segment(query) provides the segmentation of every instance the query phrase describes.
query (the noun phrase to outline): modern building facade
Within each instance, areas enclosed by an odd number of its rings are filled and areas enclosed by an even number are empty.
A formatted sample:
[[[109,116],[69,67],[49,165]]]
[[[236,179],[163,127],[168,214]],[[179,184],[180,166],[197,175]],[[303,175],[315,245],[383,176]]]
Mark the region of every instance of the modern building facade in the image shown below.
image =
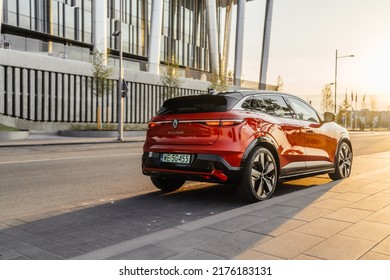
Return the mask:
[[[24,52],[20,57],[28,58],[13,65],[7,54],[0,54],[0,59],[4,57],[7,62],[1,61],[0,78],[12,89],[14,83],[34,78],[30,77],[21,70],[16,71],[3,68],[16,66],[24,69],[46,71],[69,75],[82,75],[86,80],[90,73],[91,54],[93,50],[109,51],[109,64],[116,66],[119,55],[119,43],[113,32],[120,30],[122,39],[122,49],[126,81],[141,81],[145,83],[158,84],[158,74],[173,54],[178,61],[184,79],[184,86],[196,90],[207,90],[207,77],[212,73],[217,73],[222,69],[226,71],[231,46],[235,48],[234,69],[235,85],[241,86],[243,59],[244,25],[247,0],[67,0],[0,0],[0,28],[1,32],[0,43],[0,51],[14,56],[18,52]],[[41,63],[33,62],[43,60],[47,62],[41,69],[33,69]],[[237,15],[236,26],[232,26],[233,9]],[[65,79],[58,82],[60,87],[69,82]],[[268,57],[268,45],[262,53]],[[268,7],[273,0],[263,0]],[[3,95],[9,90],[3,86]],[[68,69],[77,69],[74,74]],[[80,92],[89,90],[80,87]],[[231,44],[231,39],[235,39],[235,45]],[[38,79],[37,83],[41,82],[41,77],[37,75]],[[81,80],[73,83],[86,83]]]

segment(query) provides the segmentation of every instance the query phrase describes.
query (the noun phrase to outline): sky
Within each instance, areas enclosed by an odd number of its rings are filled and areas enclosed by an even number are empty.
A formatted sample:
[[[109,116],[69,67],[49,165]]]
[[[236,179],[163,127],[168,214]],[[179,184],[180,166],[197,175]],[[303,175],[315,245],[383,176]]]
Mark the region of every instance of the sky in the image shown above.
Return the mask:
[[[274,0],[269,63],[266,83],[275,84],[278,76],[282,76],[284,83],[284,91],[297,95],[312,103],[317,109],[321,110],[321,90],[327,84],[335,82],[335,54],[337,48],[338,56],[353,55],[355,57],[338,58],[337,93],[337,104],[341,104],[346,92],[349,99],[352,92],[358,95],[358,110],[361,106],[362,97],[365,93],[368,107],[371,96],[375,96],[378,102],[378,109],[387,111],[390,107],[390,0]],[[254,0],[247,3],[246,10],[243,74],[245,80],[258,81],[265,5],[265,0]],[[234,53],[230,54],[229,64],[232,70],[234,63]],[[334,84],[331,90],[334,94]]]

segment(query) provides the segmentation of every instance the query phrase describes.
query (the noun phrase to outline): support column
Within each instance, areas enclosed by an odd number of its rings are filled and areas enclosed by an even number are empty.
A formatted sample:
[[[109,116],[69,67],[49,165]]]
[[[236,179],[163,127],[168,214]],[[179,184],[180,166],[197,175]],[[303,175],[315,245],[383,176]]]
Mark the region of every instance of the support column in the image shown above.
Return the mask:
[[[1,35],[1,30],[3,18],[3,0],[0,0],[0,33]],[[0,39],[1,41],[1,37]]]
[[[224,37],[223,54],[223,61],[220,63],[223,63],[223,68],[225,76],[226,78],[228,71],[229,55],[230,37],[231,31],[232,13],[234,1],[232,0],[228,0],[227,6],[226,6],[225,27]]]
[[[238,0],[237,9],[237,21],[236,32],[235,55],[235,61],[234,80],[234,84],[237,86],[241,86],[242,69],[243,61],[243,56],[244,38],[245,16],[246,0]]]
[[[149,67],[148,69],[150,73],[159,74],[160,57],[161,43],[162,18],[163,12],[163,1],[159,0],[152,0],[151,23],[151,27],[149,43],[148,50],[148,59]]]
[[[265,18],[263,36],[262,52],[261,61],[260,76],[259,85],[259,89],[266,90],[267,78],[268,67],[269,53],[270,46],[271,30],[272,18],[273,4],[273,0],[267,0],[266,5],[265,14]]]
[[[216,0],[206,0],[206,7],[208,19],[208,29],[209,47],[209,51],[211,68],[211,72],[215,74],[218,74],[219,70],[218,55],[218,48],[217,44],[218,36],[217,26],[216,9]]]
[[[104,53],[105,65],[107,64],[107,28],[107,0],[94,0],[96,1],[92,1],[93,5],[94,21],[94,25],[93,40],[94,48],[100,52]]]

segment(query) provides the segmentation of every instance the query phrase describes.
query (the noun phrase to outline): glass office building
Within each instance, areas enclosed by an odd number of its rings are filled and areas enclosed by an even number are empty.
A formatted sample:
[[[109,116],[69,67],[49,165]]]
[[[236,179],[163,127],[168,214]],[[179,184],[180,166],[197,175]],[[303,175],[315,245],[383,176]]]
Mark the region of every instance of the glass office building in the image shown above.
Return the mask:
[[[230,34],[235,34],[234,43],[234,67],[233,71],[236,85],[241,86],[242,75],[245,10],[246,2],[252,0],[0,0],[0,9],[2,13],[0,20],[1,30],[0,47],[89,62],[94,49],[109,50],[111,57],[111,63],[115,63],[119,53],[119,45],[113,33],[121,28],[122,48],[125,68],[159,74],[160,65],[174,55],[185,72],[185,76],[196,79],[202,78],[203,73],[216,73],[221,69],[228,70]],[[232,24],[233,8],[237,17],[233,29]],[[274,0],[266,0],[268,6]],[[118,21],[122,18],[121,25]],[[218,67],[223,63],[223,67]]]
[[[94,32],[102,32],[94,29],[93,0],[3,0],[2,42],[14,50],[48,53],[59,56],[64,55],[68,58],[88,61],[90,52],[94,47]],[[209,72],[207,24],[205,0],[194,1],[190,0],[163,0],[162,24],[160,52],[161,61],[165,61],[174,53],[181,66]],[[152,0],[122,0],[122,28],[123,52],[126,59],[132,60],[147,61],[149,42],[151,18]],[[107,45],[113,55],[118,48],[115,38],[111,34],[116,30],[120,11],[120,0],[98,0],[95,2],[103,2],[106,7],[107,17],[106,21],[107,27],[106,35]]]

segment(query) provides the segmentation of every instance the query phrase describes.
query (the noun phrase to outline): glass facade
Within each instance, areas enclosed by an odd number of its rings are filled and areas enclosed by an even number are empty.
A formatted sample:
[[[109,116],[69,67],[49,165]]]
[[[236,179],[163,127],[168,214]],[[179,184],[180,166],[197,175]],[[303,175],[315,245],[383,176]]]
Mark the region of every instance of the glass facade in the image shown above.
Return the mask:
[[[54,36],[68,39],[74,41],[78,41],[92,45],[92,0],[4,0],[4,13],[3,18],[4,23],[10,25],[30,30],[48,34]]]
[[[85,52],[93,49],[93,0],[4,0],[4,10],[3,21],[5,25],[19,28],[19,32],[15,32],[15,28],[10,34],[5,34],[2,39],[11,40],[11,48],[17,50],[63,54],[68,58],[80,59],[85,60]],[[210,71],[209,57],[206,7],[205,0],[162,0],[163,4],[160,57],[162,61],[168,61],[173,54],[178,60],[180,66],[202,71]],[[122,1],[122,28],[123,51],[126,58],[138,59],[140,61],[146,61],[148,53],[148,41],[150,32],[152,0],[106,0],[107,10],[107,37],[108,47],[112,50],[118,50],[116,39],[112,35],[119,23],[120,1]],[[82,55],[74,55],[78,50],[82,51]],[[45,33],[41,38],[38,33]]]
[[[180,65],[204,71],[209,71],[208,47],[206,13],[205,0],[199,0],[195,1],[189,0],[163,0],[162,33],[160,55],[162,61],[168,61],[170,56],[175,55]],[[107,37],[110,49],[117,49],[115,38],[111,35],[116,29],[118,23],[120,8],[120,1],[123,1],[122,29],[123,47],[123,52],[136,56],[147,57],[148,43],[150,28],[151,8],[152,0],[109,0],[107,4],[108,6],[108,31]]]
[[[123,44],[122,48],[123,52],[133,55],[147,58],[147,39],[149,34],[151,1],[145,0],[107,0],[108,10],[108,30],[107,39],[109,43],[108,46],[112,49],[118,49],[115,38],[111,34],[117,29],[118,21],[120,17],[120,1],[122,1],[122,7],[123,11],[122,18],[122,36]]]
[[[5,28],[5,34],[1,37],[2,41],[9,43],[10,48],[15,50],[40,53],[38,52],[48,53],[53,56],[85,61],[89,61],[89,54],[92,44],[92,0],[3,0],[3,23],[8,26],[12,26],[10,33],[9,28]]]

